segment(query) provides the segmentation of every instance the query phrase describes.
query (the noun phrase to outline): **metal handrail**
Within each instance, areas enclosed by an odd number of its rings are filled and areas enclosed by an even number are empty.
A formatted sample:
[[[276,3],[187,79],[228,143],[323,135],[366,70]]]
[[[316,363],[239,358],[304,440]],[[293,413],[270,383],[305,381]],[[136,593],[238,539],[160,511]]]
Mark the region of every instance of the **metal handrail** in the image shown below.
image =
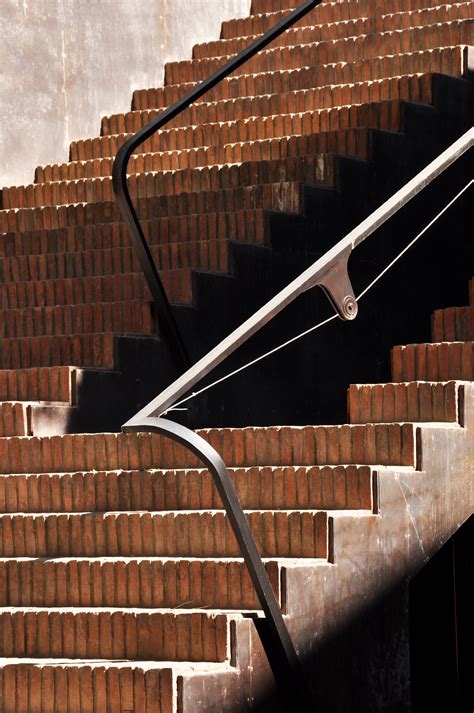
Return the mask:
[[[209,470],[219,493],[266,618],[268,639],[265,648],[273,672],[283,672],[281,676],[275,676],[288,700],[288,707],[307,712],[311,709],[294,644],[291,639],[246,518],[226,466],[218,452],[206,441],[191,429],[161,417],[178,399],[301,294],[318,285],[323,288],[341,318],[347,320],[354,319],[357,314],[357,306],[347,270],[347,262],[352,250],[363,242],[377,229],[474,145],[474,127],[454,143],[312,265],[222,341],[218,345],[121,427],[124,432],[154,432],[170,438],[192,451]],[[297,703],[297,694],[301,700]]]
[[[208,78],[188,92],[184,96],[136,133],[120,147],[115,158],[112,174],[112,185],[122,217],[129,230],[133,248],[141,266],[152,297],[159,326],[170,342],[172,353],[181,365],[189,366],[191,362],[185,345],[178,328],[157,269],[129,193],[127,182],[127,171],[129,160],[138,147],[166,124],[275,39],[322,1],[320,0],[306,0],[298,8],[225,64]]]

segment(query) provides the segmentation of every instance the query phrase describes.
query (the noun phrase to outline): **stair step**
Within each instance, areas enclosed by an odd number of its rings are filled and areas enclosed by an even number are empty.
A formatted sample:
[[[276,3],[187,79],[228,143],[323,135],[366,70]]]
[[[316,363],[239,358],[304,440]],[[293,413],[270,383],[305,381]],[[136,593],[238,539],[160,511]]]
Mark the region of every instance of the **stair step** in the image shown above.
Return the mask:
[[[465,72],[468,49],[463,46],[446,46],[430,50],[415,52],[404,52],[397,55],[358,60],[354,62],[339,63],[323,63],[313,66],[306,66],[292,70],[263,71],[258,73],[248,73],[229,77],[207,93],[200,102],[220,101],[249,97],[258,97],[264,95],[286,94],[300,90],[309,90],[324,86],[350,84],[387,79],[407,75],[433,73],[440,73],[461,78]],[[169,84],[162,87],[134,91],[132,106],[134,110],[146,110],[163,109],[176,101],[198,83],[190,82],[175,85]],[[100,139],[95,139],[94,143],[75,142],[71,143],[71,160],[100,157]]]
[[[348,464],[371,465],[415,465],[415,429],[413,424],[367,424],[369,425],[259,427],[211,429],[198,431],[221,455],[228,466],[277,465],[331,465]],[[130,470],[152,468],[193,468],[202,466],[197,458],[169,439],[151,433],[73,434],[48,438],[20,438],[0,439],[0,473],[38,473],[98,470]]]
[[[137,334],[149,334],[156,333],[150,304],[141,301],[103,302],[97,301],[93,303],[8,310],[0,310],[0,316],[3,320],[3,337],[8,338],[17,338],[84,334],[88,335],[111,331],[118,333]],[[49,278],[60,277],[53,274]]]
[[[205,213],[166,217],[140,222],[148,244],[159,247],[159,255],[164,257],[168,251],[170,255],[168,269],[173,264],[175,252],[196,249],[187,244],[198,243],[201,249],[204,235],[209,240],[221,240],[242,241],[258,244],[266,243],[264,210],[259,209],[245,209],[221,213]],[[0,247],[4,257],[17,257],[25,255],[38,255],[81,252],[88,252],[95,249],[111,250],[113,248],[128,247],[130,243],[128,230],[124,223],[111,223],[44,230],[28,231],[21,233],[8,233],[3,236]]]
[[[197,102],[176,117],[169,126],[179,126],[194,125],[212,122],[221,122],[258,116],[274,116],[280,114],[292,114],[331,108],[391,100],[418,101],[431,104],[433,74],[422,74],[389,78],[291,91],[286,93],[234,98],[217,102]],[[102,119],[101,136],[135,132],[161,113],[162,109],[148,109],[113,115]],[[35,180],[41,182],[65,178],[63,166],[55,166],[36,169]]]
[[[432,338],[434,342],[457,341],[468,341],[474,339],[474,306],[451,308],[436,310],[432,317]]]
[[[295,69],[308,66],[326,63],[347,62],[399,54],[403,52],[410,53],[460,44],[473,44],[473,30],[471,20],[458,20],[453,22],[441,23],[356,37],[345,38],[328,42],[315,42],[297,46],[261,50],[259,54],[248,60],[243,69],[239,69],[233,74],[254,73],[275,70]],[[217,58],[186,60],[170,62],[165,65],[165,84],[171,84],[203,80],[227,62],[232,56],[223,55]]]
[[[58,404],[52,405],[39,402],[33,403],[2,401],[0,405],[0,437],[23,436],[47,436],[67,433],[70,421],[77,408],[64,404]]]
[[[369,127],[342,129],[312,133],[312,125],[308,124],[311,115],[307,112],[301,115],[298,131],[290,136],[239,141],[218,146],[141,153],[131,157],[129,164],[129,174],[133,174],[200,169],[201,170],[241,163],[283,159],[297,156],[336,152],[366,159],[369,153],[367,148]],[[106,158],[44,167],[36,170],[36,179],[42,181],[78,181],[87,179],[96,180],[101,177],[108,177],[112,174],[113,159]],[[379,124],[377,117],[369,116],[368,120],[361,119],[363,124]],[[399,123],[394,116],[389,125],[389,130],[398,130]],[[276,117],[268,117],[267,121],[276,124]],[[329,127],[335,119],[330,116],[327,123]],[[305,121],[310,133],[303,133]],[[43,184],[39,182],[38,189],[42,189]],[[357,111],[354,105],[353,114]],[[273,126],[274,131],[280,130]],[[158,144],[159,137],[154,143]]]
[[[234,147],[235,165],[227,164],[168,170],[153,170],[147,173],[133,173],[128,182],[131,197],[151,197],[165,193],[179,193],[184,191],[217,190],[248,184],[249,173],[253,184],[272,182],[269,163],[274,168],[278,167],[281,180],[295,180],[295,164],[304,158],[311,164],[315,154],[324,154],[323,147],[333,143],[338,150],[340,138],[342,149],[354,139],[350,134],[348,143],[346,132],[339,137],[334,134],[321,140],[321,149],[317,138],[318,133],[353,128],[368,127],[391,131],[401,131],[401,104],[398,100],[291,115],[279,115],[272,117],[237,121],[226,124],[209,124],[189,132],[189,137],[183,137],[187,142],[203,141],[205,145],[224,143],[244,144],[248,148],[247,155],[243,155],[240,146]],[[9,210],[78,203],[111,201],[113,197],[110,176],[54,182],[7,188],[2,189],[3,210]],[[147,151],[159,151],[164,134],[154,134]],[[299,149],[303,156],[289,152],[293,137],[302,136]],[[258,146],[263,146],[262,157],[252,158],[253,141],[258,152]],[[123,134],[119,139],[116,143],[122,143],[128,136]],[[104,137],[104,147],[110,144],[109,137]],[[265,139],[279,139],[275,141],[259,143]],[[308,165],[310,181],[311,171]]]
[[[261,609],[246,566],[242,560],[155,558],[101,558],[80,559],[0,559],[0,607],[63,607],[168,608]],[[280,568],[285,560],[266,562],[265,566],[277,597],[280,601]]]
[[[222,503],[209,472],[203,469],[183,470],[150,470],[74,472],[70,473],[8,474],[0,477],[0,511],[4,513],[29,512],[98,512],[132,510],[152,511],[209,510],[222,508]],[[248,468],[231,468],[230,474],[243,508],[254,510],[292,509],[296,510],[373,509],[373,493],[376,474],[369,466],[255,466]]]
[[[334,2],[325,1],[305,16],[319,22],[324,21],[331,21],[347,19],[373,14],[377,6],[370,0],[338,0]],[[300,5],[299,0],[252,0],[250,13],[252,17],[262,14],[279,13],[288,13]],[[394,13],[411,10],[412,11],[431,7],[435,0],[384,0],[383,9],[386,13]],[[231,22],[239,22],[239,20],[232,20]]]
[[[456,382],[440,383],[418,382],[404,383],[351,385],[348,391],[348,409],[351,423],[374,423],[399,421],[420,422],[432,421],[437,422],[459,422],[459,386]]]
[[[0,557],[91,557],[114,556],[141,557],[240,557],[240,551],[225,513],[219,510],[203,512],[140,512],[17,514],[0,515]],[[262,557],[283,557],[328,558],[328,520],[326,511],[251,511],[246,514]]]
[[[30,281],[42,281],[50,279],[64,279],[85,276],[102,276],[140,272],[140,265],[133,249],[129,247],[114,247],[104,249],[97,247],[88,251],[64,252],[3,258],[0,267],[5,282]],[[151,245],[151,252],[158,270],[162,272],[171,269],[191,268],[219,272],[230,272],[229,242],[226,238],[219,240],[208,240],[205,233],[202,241],[191,240],[186,243],[173,243],[171,247],[167,245]]]
[[[217,208],[223,211],[247,208],[265,208],[298,212],[301,201],[301,182],[332,186],[335,157],[330,154],[297,158],[293,160],[258,162],[255,167],[252,163],[229,167],[226,178],[223,171],[216,171],[216,177],[230,184],[238,177],[240,185],[219,188],[210,186],[202,190],[182,185],[179,180],[174,181],[174,192],[171,187],[161,186],[162,178],[173,179],[173,173],[152,174],[154,187],[161,187],[156,194],[136,201],[139,217],[146,219],[162,215],[176,215],[214,212]],[[91,203],[4,210],[0,210],[0,233],[21,232],[26,230],[53,229],[76,225],[113,222],[120,219],[118,205],[111,201],[99,201]],[[278,175],[294,171],[296,178],[277,181]],[[185,171],[176,172],[176,178],[182,179]],[[251,176],[255,168],[256,175]]]
[[[422,380],[429,381],[474,380],[474,342],[468,341],[466,342],[446,342],[427,344],[412,344],[404,346],[398,346],[392,349],[392,377],[394,381],[415,381]]]
[[[0,363],[2,369],[15,369],[46,366],[84,366],[98,368],[114,368],[114,333],[108,332],[106,333],[65,335],[10,338],[3,338],[0,345]]]
[[[32,713],[37,710],[43,713],[73,712],[90,713],[124,713],[129,710],[138,713],[175,713],[174,703],[176,696],[176,669],[182,673],[188,671],[219,672],[226,669],[223,664],[195,663],[191,665],[159,664],[155,662],[55,660],[24,658],[20,659],[0,658],[0,704],[2,713]]]
[[[4,636],[0,640],[0,652],[3,657],[107,659],[130,659],[164,661],[226,661],[229,657],[229,615],[216,613],[179,611],[172,612],[160,611],[107,609],[101,610],[26,609],[18,608],[14,610],[0,609],[0,628]]]
[[[66,278],[53,280],[13,282],[5,283],[3,299],[5,309],[13,309],[50,306],[87,304],[100,300],[104,302],[116,302],[134,300],[149,300],[149,294],[147,286],[141,273],[130,273],[105,276]],[[164,271],[160,276],[169,300],[173,303],[180,303],[191,304],[193,300],[191,270],[176,270]]]
[[[0,370],[0,401],[39,401],[56,403],[61,402],[71,405],[75,402],[77,385],[81,382],[83,375],[82,370],[66,366],[62,367],[44,367],[16,370]]]
[[[472,5],[467,2],[446,6],[441,5],[420,10],[410,10],[397,13],[381,15],[374,17],[360,17],[341,21],[321,23],[310,14],[304,19],[274,40],[271,47],[293,47],[299,44],[306,44],[314,42],[327,42],[364,35],[370,35],[376,32],[384,33],[472,18],[473,14]],[[252,33],[231,38],[224,38],[205,43],[198,44],[193,47],[193,59],[203,59],[224,56],[228,56],[241,51],[257,38],[260,33]]]

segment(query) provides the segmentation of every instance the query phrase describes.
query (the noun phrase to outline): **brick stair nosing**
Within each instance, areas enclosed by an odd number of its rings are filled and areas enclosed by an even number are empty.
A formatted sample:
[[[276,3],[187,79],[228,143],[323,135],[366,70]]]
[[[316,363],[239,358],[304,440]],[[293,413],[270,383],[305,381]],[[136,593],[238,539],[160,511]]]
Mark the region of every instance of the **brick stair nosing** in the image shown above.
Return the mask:
[[[474,306],[467,306],[465,307],[456,307],[437,310],[432,314],[432,338],[434,342],[455,341],[468,341],[474,339]]]
[[[447,342],[419,344],[413,344],[394,347],[391,352],[392,376],[394,382],[407,381],[441,381],[458,380],[465,381],[474,380],[474,341],[469,341]]]
[[[10,370],[0,369],[0,401],[39,401],[52,404],[63,403],[71,406],[76,405],[76,390],[83,378],[83,370],[72,367],[65,366],[63,367],[44,367],[21,370]]]

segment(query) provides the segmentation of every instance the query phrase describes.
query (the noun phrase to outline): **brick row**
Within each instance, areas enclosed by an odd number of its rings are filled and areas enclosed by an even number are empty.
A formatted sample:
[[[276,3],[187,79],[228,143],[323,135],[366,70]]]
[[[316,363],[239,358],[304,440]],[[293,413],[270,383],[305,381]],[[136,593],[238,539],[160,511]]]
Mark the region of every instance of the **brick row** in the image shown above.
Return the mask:
[[[62,514],[22,514],[0,515],[0,557],[99,557],[105,556],[156,557],[240,557],[240,550],[225,513],[221,511],[182,513],[141,512]],[[285,557],[326,558],[328,549],[327,513],[310,511],[267,511],[259,512],[251,511],[247,515],[260,555],[266,557]]]
[[[474,339],[474,305],[467,307],[449,308],[435,311],[432,317],[432,338],[434,342],[455,341],[469,341]]]
[[[112,331],[116,333],[128,333],[147,334],[156,333],[150,303],[135,301],[109,303],[95,301],[89,304],[60,305],[12,310],[0,310],[0,316],[3,320],[3,337],[12,338],[65,335],[90,334]]]
[[[250,73],[229,77],[207,93],[201,101],[218,101],[265,95],[287,94],[294,91],[332,85],[340,85],[363,82],[414,74],[441,73],[456,77],[462,77],[465,70],[467,49],[461,46],[445,47],[425,51],[409,52],[349,62],[327,63],[303,67],[293,70],[284,70]],[[135,91],[132,106],[133,110],[148,110],[164,108],[178,99],[186,91],[195,86],[195,82],[181,84]],[[82,141],[71,143],[71,160],[99,157],[99,138],[85,143]]]
[[[64,402],[72,405],[75,401],[76,393],[76,385],[82,378],[82,371],[68,367],[44,367],[38,368],[15,370],[0,370],[0,401],[32,401],[55,402]]]
[[[68,278],[54,280],[38,281],[8,282],[4,285],[4,309],[14,309],[103,302],[114,303],[122,301],[143,300],[149,300],[148,289],[144,280],[142,273],[130,273],[105,276]],[[192,274],[190,270],[168,270],[161,274],[162,281],[168,297],[171,302],[181,304],[191,304],[193,300],[192,281]]]
[[[190,191],[160,195],[145,199],[141,198],[134,200],[140,220],[156,219],[157,214],[166,217],[194,214],[203,214],[219,212],[233,212],[258,208],[294,212],[299,212],[301,204],[301,182],[297,181],[277,181],[258,185],[250,184],[220,190]],[[0,211],[0,233],[17,233],[36,230],[54,230],[71,226],[80,226],[109,223],[122,220],[116,202],[106,202],[61,206],[51,206],[33,209],[16,209]],[[329,168],[317,174],[317,180],[329,179]],[[327,166],[332,161],[335,165],[336,159],[332,156],[327,156],[323,159]],[[298,174],[302,181],[310,182],[302,170]]]
[[[95,334],[79,334],[69,335],[10,338],[3,338],[0,345],[0,363],[2,369],[16,369],[45,366],[49,367],[59,365],[68,366],[72,365],[77,366],[114,368],[114,333],[108,332]]]
[[[274,40],[272,47],[288,47],[315,42],[332,41],[380,32],[384,33],[437,24],[443,24],[473,17],[472,3],[465,2],[447,6],[441,6],[374,17],[361,17],[340,22],[317,24],[311,16],[307,17],[306,22],[300,21],[296,27],[291,28]],[[258,34],[251,33],[250,35],[217,40],[193,46],[193,59],[201,59],[232,55],[238,53],[256,39]]]
[[[12,611],[0,609],[0,656],[8,657],[153,660],[174,661],[224,661],[228,659],[229,617],[222,614],[209,614],[201,612],[185,612],[177,613],[121,610],[113,611],[22,609]]]
[[[200,469],[159,471],[150,469],[138,471],[104,471],[0,476],[0,511],[4,513],[27,512],[98,512],[132,510],[150,511],[209,510],[222,508],[222,502],[209,472]],[[372,509],[373,471],[369,466],[263,466],[231,469],[230,474],[243,508],[252,510],[267,509],[321,510],[338,509]]]
[[[260,96],[242,97],[219,102],[199,103],[194,104],[173,120],[167,127],[183,126],[214,122],[226,122],[238,119],[260,116],[273,116],[279,114],[301,113],[321,109],[392,100],[420,101],[429,104],[432,99],[432,74],[423,74],[386,78],[348,84],[333,85],[293,91],[282,94],[272,94]],[[101,136],[136,132],[151,120],[157,117],[161,110],[146,110],[132,111],[126,114],[117,114],[102,118]],[[65,178],[63,167],[71,164],[64,164],[36,168],[35,181],[40,182]]]
[[[467,16],[459,13],[464,13],[463,7],[469,8],[469,2],[460,2],[450,5],[444,5],[440,2],[434,3],[427,1],[420,4],[412,3],[412,5],[399,3],[385,4],[375,8],[375,3],[348,3],[343,0],[335,3],[323,2],[292,27],[350,22],[360,17],[365,17],[377,23],[376,27],[387,30],[432,23],[430,19],[435,13],[439,21],[450,20]],[[248,17],[229,20],[222,23],[221,38],[227,39],[252,36],[261,34],[275,25],[290,13],[290,9],[285,9],[274,12],[262,14],[253,14]],[[389,11],[386,15],[382,13]]]
[[[0,265],[4,282],[10,282],[29,280],[40,281],[44,280],[86,276],[100,276],[140,272],[140,264],[132,248],[113,247],[108,249],[93,249],[88,251],[55,253],[4,258]],[[169,246],[151,245],[151,252],[157,268],[161,271],[189,268],[216,271],[229,271],[230,267],[229,240],[225,239],[217,240],[207,240],[205,233],[200,241],[191,241],[184,243],[173,243]]]
[[[193,214],[160,218],[144,221],[141,224],[146,239],[149,244],[159,246],[159,252],[154,256],[166,270],[177,264],[181,266],[186,262],[188,250],[194,251],[198,248],[186,244],[202,241],[204,236],[211,241],[229,240],[250,242],[256,244],[264,244],[266,240],[266,217],[262,209],[248,209],[222,213]],[[87,252],[98,249],[110,250],[131,245],[128,230],[124,223],[112,223],[75,226],[46,230],[26,231],[22,233],[6,233],[0,243],[0,252],[5,257],[62,253]]]
[[[244,65],[244,69],[238,69],[233,75],[290,69],[295,69],[312,65],[354,61],[404,53],[410,53],[461,44],[473,44],[473,27],[471,19],[455,21],[381,33],[373,33],[369,35],[326,42],[310,43],[304,45],[263,50]],[[165,83],[170,84],[203,80],[230,60],[229,55],[216,58],[185,60],[165,64]]]
[[[169,665],[135,664],[131,662],[79,662],[25,661],[20,663],[14,659],[4,659],[0,668],[0,706],[3,713],[21,713],[37,711],[44,713],[57,713],[61,711],[88,713],[116,713],[123,711],[135,711],[139,713],[174,713],[175,687],[175,675]]]
[[[245,563],[241,560],[171,559],[145,558],[74,559],[5,559],[0,561],[0,607],[91,607],[174,608],[261,609]],[[280,600],[280,567],[276,561],[266,562],[266,569],[276,595]]]
[[[439,1],[437,0],[385,0],[381,3],[380,0],[338,0],[334,2],[323,2],[308,14],[307,17],[318,17],[322,14],[336,13],[337,19],[348,19],[352,17],[356,17],[360,14],[365,15],[371,15],[382,8],[385,12],[390,13],[419,9],[429,7]],[[252,0],[250,15],[293,10],[300,5],[299,0]]]
[[[348,391],[348,409],[351,423],[374,423],[400,421],[419,422],[427,421],[442,422],[458,422],[458,386],[455,382],[443,383],[412,382],[408,383],[364,385],[351,385]]]
[[[238,429],[211,429],[198,432],[218,451],[229,466],[275,465],[336,465],[340,464],[383,465],[400,465],[415,466],[415,445],[413,424],[395,424],[360,425],[250,428]],[[2,473],[36,473],[114,470],[120,469],[131,470],[153,468],[184,468],[201,467],[198,458],[172,441],[156,434],[73,434],[55,437],[0,439],[0,468]]]
[[[428,344],[414,344],[395,347],[392,351],[392,377],[394,381],[408,381],[423,380],[427,381],[474,380],[474,341],[466,342],[448,342]]]

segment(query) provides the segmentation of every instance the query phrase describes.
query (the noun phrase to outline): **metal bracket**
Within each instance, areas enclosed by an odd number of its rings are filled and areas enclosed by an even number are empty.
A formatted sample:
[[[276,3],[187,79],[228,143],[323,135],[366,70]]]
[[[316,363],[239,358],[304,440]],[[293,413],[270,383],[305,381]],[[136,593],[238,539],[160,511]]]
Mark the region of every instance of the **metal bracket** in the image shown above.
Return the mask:
[[[348,248],[337,256],[334,261],[330,263],[324,273],[317,278],[311,288],[317,285],[322,288],[341,319],[346,320],[354,320],[358,312],[358,307],[348,272],[347,263],[353,248]]]

